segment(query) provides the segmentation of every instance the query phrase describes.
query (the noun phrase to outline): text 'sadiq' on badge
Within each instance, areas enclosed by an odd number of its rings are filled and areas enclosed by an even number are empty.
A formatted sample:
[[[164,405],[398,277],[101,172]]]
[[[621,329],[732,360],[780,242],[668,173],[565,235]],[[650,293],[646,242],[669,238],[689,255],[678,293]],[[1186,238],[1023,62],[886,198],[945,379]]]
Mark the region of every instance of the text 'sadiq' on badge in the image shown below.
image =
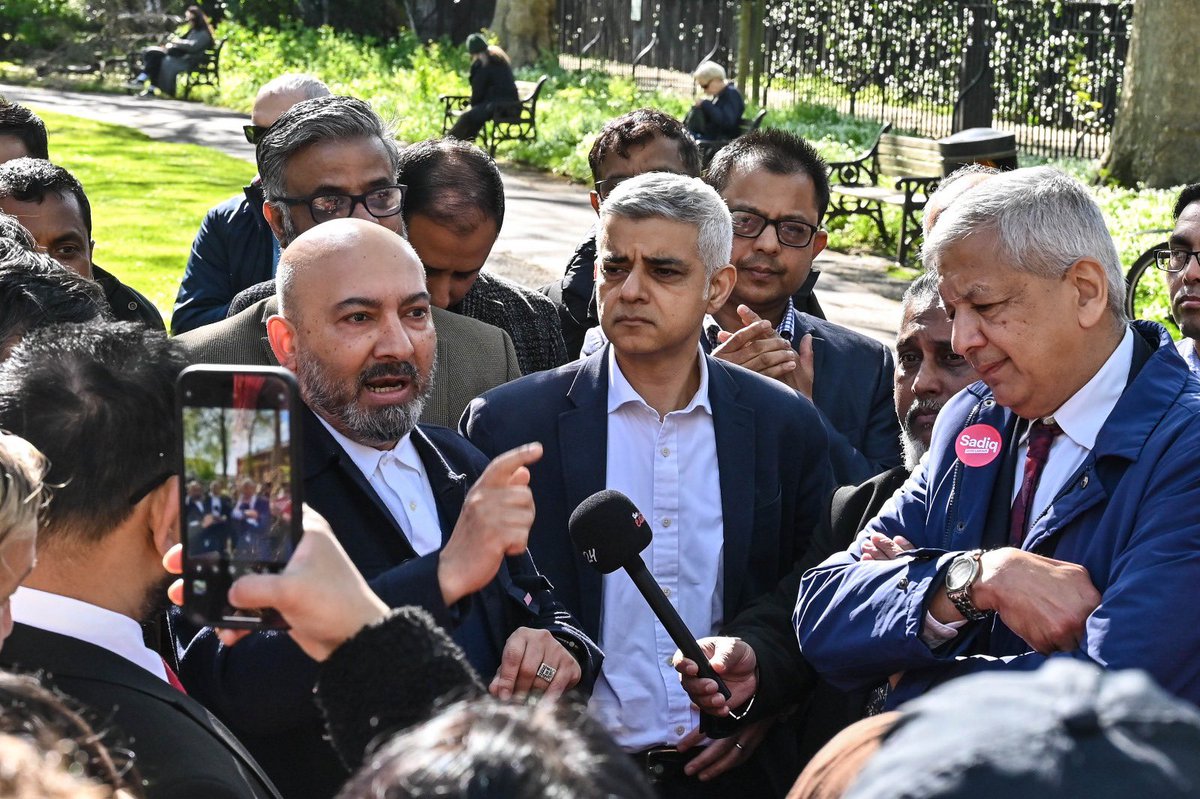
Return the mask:
[[[981,467],[990,464],[1000,453],[1002,438],[1000,432],[989,424],[975,424],[963,430],[959,435],[956,441],[956,455],[966,465],[970,467]]]

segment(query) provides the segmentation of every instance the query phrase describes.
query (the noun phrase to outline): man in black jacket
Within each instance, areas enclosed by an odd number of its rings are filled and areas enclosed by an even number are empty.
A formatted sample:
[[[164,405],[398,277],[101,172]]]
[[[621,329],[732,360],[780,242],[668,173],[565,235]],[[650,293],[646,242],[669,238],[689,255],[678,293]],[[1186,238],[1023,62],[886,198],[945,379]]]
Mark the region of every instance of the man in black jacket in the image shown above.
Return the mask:
[[[263,195],[260,178],[256,177],[243,191],[209,210],[195,238],[177,295],[171,321],[172,334],[176,335],[224,319],[231,300],[242,290],[272,278],[279,255],[279,245],[263,215]],[[316,77],[310,75],[289,74],[273,79],[261,88],[255,100],[246,136],[255,144],[272,124],[286,111],[298,102],[330,94],[328,87]]]
[[[33,235],[38,250],[44,252],[67,268],[99,283],[117,320],[138,322],[153,329],[165,330],[163,320],[155,306],[144,296],[93,263],[95,243],[92,238],[92,219],[90,203],[79,181],[68,171],[45,160],[22,158],[0,164],[0,210],[13,216]]]
[[[556,600],[525,550],[533,509],[524,464],[538,459],[539,447],[503,456],[510,465],[503,481],[485,472],[488,459],[460,436],[445,428],[416,426],[432,372],[436,340],[422,268],[409,243],[382,226],[355,218],[322,222],[290,243],[280,263],[280,314],[268,319],[268,337],[279,362],[296,373],[303,399],[304,489],[307,502],[328,520],[342,545],[373,589],[390,606],[417,605],[429,610],[462,646],[474,668],[491,680],[491,691],[502,697],[539,690],[553,696],[579,683],[587,691],[599,670],[600,653]],[[321,735],[321,723],[311,697],[317,666],[283,635],[259,634],[231,649],[223,649],[209,630],[187,648],[182,671],[187,688],[227,721],[289,798],[332,796],[346,775]]]

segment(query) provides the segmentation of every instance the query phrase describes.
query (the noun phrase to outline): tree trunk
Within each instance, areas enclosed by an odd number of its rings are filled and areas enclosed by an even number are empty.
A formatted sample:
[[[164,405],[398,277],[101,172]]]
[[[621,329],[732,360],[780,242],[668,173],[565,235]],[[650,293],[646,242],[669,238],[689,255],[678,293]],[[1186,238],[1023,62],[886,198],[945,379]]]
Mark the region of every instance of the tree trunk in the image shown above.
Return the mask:
[[[1193,52],[1196,46],[1195,31],[1200,29],[1200,4],[1194,0],[1138,0],[1134,5],[1129,46],[1120,100],[1105,166],[1109,176],[1122,185],[1132,187],[1141,181],[1150,187],[1164,188],[1200,180],[1200,104],[1196,100],[1195,71],[1183,66],[1191,60],[1181,54]]]
[[[506,50],[514,67],[524,66],[535,62],[541,52],[554,50],[554,19],[555,5],[554,0],[497,0],[491,28],[498,37],[500,46]]]

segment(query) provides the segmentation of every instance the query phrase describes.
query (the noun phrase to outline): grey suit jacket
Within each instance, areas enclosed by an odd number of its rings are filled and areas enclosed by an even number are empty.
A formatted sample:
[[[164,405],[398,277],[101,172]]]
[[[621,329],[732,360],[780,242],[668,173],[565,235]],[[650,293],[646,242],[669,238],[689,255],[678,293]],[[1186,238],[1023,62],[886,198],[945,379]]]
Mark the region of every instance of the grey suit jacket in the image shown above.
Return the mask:
[[[490,389],[521,376],[513,342],[503,330],[488,324],[434,307],[433,318],[437,334],[437,351],[438,365],[430,396],[421,417],[420,422],[455,428],[469,401]],[[195,329],[177,337],[191,362],[201,364],[279,365],[266,338],[266,320],[277,312],[277,299],[269,296],[227,319]]]

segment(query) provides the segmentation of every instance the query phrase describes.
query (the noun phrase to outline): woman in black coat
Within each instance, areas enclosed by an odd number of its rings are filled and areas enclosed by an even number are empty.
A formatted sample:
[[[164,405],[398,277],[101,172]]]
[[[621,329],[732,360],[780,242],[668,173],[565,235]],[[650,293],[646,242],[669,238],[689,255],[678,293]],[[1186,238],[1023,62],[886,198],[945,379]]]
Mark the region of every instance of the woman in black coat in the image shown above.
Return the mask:
[[[519,98],[509,58],[499,46],[489,46],[480,34],[471,34],[465,43],[472,59],[469,75],[471,89],[470,108],[461,115],[448,133],[452,137],[469,141],[475,138],[488,120],[492,118],[497,105],[519,103]]]
[[[695,80],[707,97],[697,100],[684,123],[698,140],[730,140],[741,134],[741,122],[745,107],[744,100],[733,82],[727,80],[724,68],[715,62],[707,61],[699,65],[694,73]]]

